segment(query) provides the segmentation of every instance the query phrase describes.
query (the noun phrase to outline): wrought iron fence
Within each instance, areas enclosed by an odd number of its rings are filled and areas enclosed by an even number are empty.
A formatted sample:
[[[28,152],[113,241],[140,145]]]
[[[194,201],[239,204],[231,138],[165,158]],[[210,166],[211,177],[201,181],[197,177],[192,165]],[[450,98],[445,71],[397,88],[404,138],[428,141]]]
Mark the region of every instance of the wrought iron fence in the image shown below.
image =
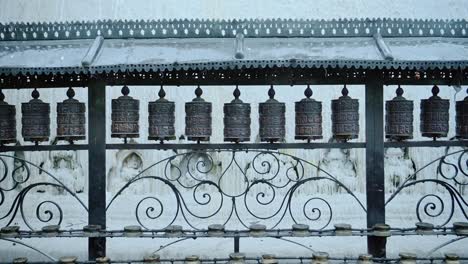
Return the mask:
[[[178,145],[189,150],[162,159],[146,167],[117,190],[106,205],[105,211],[109,211],[131,195],[124,195],[134,186],[154,181],[166,186],[172,199],[167,200],[167,194],[151,194],[134,200],[133,217],[139,225],[116,230],[90,225],[74,229],[61,229],[65,215],[60,202],[63,196],[50,196],[40,202],[35,196],[36,208],[25,207],[28,195],[41,188],[50,187],[72,198],[84,213],[89,213],[86,203],[68,186],[42,167],[16,156],[0,154],[0,163],[2,167],[2,184],[10,180],[10,188],[0,188],[0,205],[7,210],[1,217],[6,223],[0,235],[0,239],[17,243],[18,239],[51,237],[66,238],[90,237],[99,239],[125,237],[156,238],[170,238],[177,239],[161,248],[189,239],[221,237],[235,240],[237,249],[242,238],[257,237],[273,238],[308,248],[300,242],[290,240],[289,238],[344,236],[373,237],[410,236],[455,236],[449,243],[454,243],[466,238],[467,223],[452,223],[453,215],[458,212],[466,219],[468,203],[456,186],[466,185],[462,178],[466,176],[467,149],[450,152],[448,146],[443,156],[429,162],[402,181],[397,189],[387,198],[385,205],[390,206],[391,202],[407,189],[420,185],[436,185],[442,188],[441,192],[421,194],[414,206],[414,213],[418,223],[413,227],[393,227],[379,224],[366,228],[355,228],[348,224],[336,224],[332,226],[335,201],[328,201],[329,196],[317,192],[301,193],[301,189],[308,185],[317,186],[329,186],[335,190],[340,190],[349,197],[347,204],[354,203],[364,216],[368,213],[365,203],[345,184],[319,166],[303,158],[280,151],[256,149],[258,144],[196,144]],[[364,143],[314,143],[321,147],[365,147]],[[233,175],[238,178],[236,191],[228,190],[223,181]],[[436,165],[433,179],[416,179],[416,175],[425,170],[433,170]],[[149,145],[109,145],[110,148],[151,148]],[[40,182],[31,182],[32,175],[45,174],[47,179]],[[216,164],[222,155],[227,164],[222,170],[216,169]],[[26,229],[12,225],[19,218],[24,222]],[[464,141],[450,142],[446,145],[464,146]],[[32,209],[35,213],[35,221],[31,222],[31,214],[24,211]],[[301,147],[302,143],[282,144],[289,147]],[[430,146],[432,142],[411,142],[416,145],[424,144]],[[16,176],[19,169],[24,172],[22,178]],[[311,176],[311,170],[315,170],[319,176]],[[386,147],[394,147],[395,143],[389,142]],[[295,258],[294,261],[303,262],[302,258]],[[268,142],[267,146],[278,147]],[[164,149],[166,144],[157,144]],[[393,261],[382,258],[382,262]],[[440,247],[449,245],[443,242]],[[249,259],[254,262],[262,259]],[[431,251],[440,250],[438,246]],[[270,210],[258,210],[263,207]],[[112,214],[108,212],[108,217],[112,218]],[[246,160],[249,165],[246,171]],[[264,225],[255,222],[268,223]],[[205,223],[219,223],[209,225]]]

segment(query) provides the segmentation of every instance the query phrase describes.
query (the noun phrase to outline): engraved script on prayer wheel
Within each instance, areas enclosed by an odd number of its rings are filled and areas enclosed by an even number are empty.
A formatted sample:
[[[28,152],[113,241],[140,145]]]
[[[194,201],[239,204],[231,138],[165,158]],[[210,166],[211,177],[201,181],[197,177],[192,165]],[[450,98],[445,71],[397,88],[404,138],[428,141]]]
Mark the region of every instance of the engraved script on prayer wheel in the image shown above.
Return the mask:
[[[0,89],[0,145],[12,143],[16,143],[16,109],[14,105],[10,105],[4,101],[5,97]]]
[[[185,121],[186,125],[185,129],[185,133],[189,140],[196,141],[209,141],[212,131],[211,125],[212,119],[211,115],[212,111],[212,106],[211,102],[206,102],[201,96],[203,92],[199,85],[195,91],[196,99],[195,97],[192,101],[185,104],[185,110],[186,114]]]
[[[121,91],[123,96],[116,99],[112,99],[112,112],[111,117],[112,121],[111,128],[111,137],[118,138],[135,138],[139,137],[139,100],[134,99],[130,96],[127,96],[130,92],[129,88],[125,84]]]
[[[86,105],[73,98],[75,94],[74,90],[70,87],[67,92],[68,99],[65,100],[61,103],[57,103],[57,139],[62,140],[72,141],[77,140],[82,140],[86,138],[86,131],[85,127],[86,119],[85,115],[86,109]]]
[[[423,137],[435,138],[442,137],[446,137],[449,129],[449,99],[442,99],[438,96],[439,90],[438,86],[434,85],[431,91],[433,95],[428,99],[421,99],[420,129]]]
[[[358,137],[359,131],[359,104],[358,99],[352,99],[348,94],[349,92],[345,85],[342,91],[342,96],[338,99],[332,100],[331,109],[332,107],[332,131],[334,138],[341,140],[345,140],[354,139]]]
[[[298,102],[295,102],[295,119],[296,123],[295,130],[295,139],[313,140],[322,138],[322,103],[311,98],[313,92],[308,85],[304,92],[305,98]]]
[[[260,130],[259,132],[261,141],[273,142],[283,140],[285,136],[285,104],[277,101],[274,97],[275,93],[272,85],[268,92],[270,98],[265,102],[259,104],[259,122]]]
[[[26,103],[22,103],[22,135],[25,141],[30,141],[36,143],[49,140],[50,132],[50,104],[46,103],[39,99],[40,94],[35,88],[32,93],[33,99]]]
[[[159,99],[153,102],[149,102],[148,108],[149,114],[148,118],[149,124],[149,134],[148,139],[153,140],[171,140],[175,139],[175,129],[174,125],[175,121],[175,103],[168,100],[164,98],[166,94],[162,86],[161,87],[158,93]]]
[[[385,109],[386,110],[385,121],[386,121],[385,126],[386,138],[399,141],[413,138],[413,101],[408,100],[402,96],[404,92],[402,88],[399,85],[395,94],[398,95],[391,100],[386,102]]]
[[[456,104],[456,137],[464,139],[468,139],[468,96],[467,96],[463,99],[465,100],[457,101]],[[468,94],[468,90],[467,88],[467,92]]]
[[[239,99],[240,92],[237,86],[233,94],[235,98],[229,103],[225,103],[223,108],[224,112],[224,141],[238,142],[249,141],[251,133],[250,129],[251,121],[250,115],[251,113],[251,109],[250,104],[246,103]]]

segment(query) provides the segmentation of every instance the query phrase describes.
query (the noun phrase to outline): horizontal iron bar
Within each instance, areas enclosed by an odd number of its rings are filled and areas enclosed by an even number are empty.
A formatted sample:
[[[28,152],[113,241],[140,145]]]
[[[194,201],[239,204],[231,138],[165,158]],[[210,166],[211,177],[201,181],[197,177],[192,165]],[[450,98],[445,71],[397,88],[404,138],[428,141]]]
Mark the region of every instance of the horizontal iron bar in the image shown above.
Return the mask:
[[[38,145],[8,146],[0,146],[0,153],[4,152],[23,151],[53,151],[72,150],[87,150],[89,145],[85,144],[81,144],[77,145],[72,144],[70,145]]]
[[[413,147],[448,147],[453,146],[468,147],[468,140],[464,140],[450,141],[445,140],[441,141],[412,141],[390,142],[385,142],[383,147],[390,148]]]
[[[367,143],[357,142],[351,142],[343,143],[339,142],[337,143],[242,143],[238,144],[232,143],[204,143],[174,144],[170,143],[168,144],[164,143],[146,144],[107,144],[106,149],[145,149],[168,150],[178,149],[213,150],[238,150],[261,149],[275,150],[278,149],[314,149],[337,148],[349,149],[354,148],[365,148]]]
[[[281,260],[290,260],[286,263],[304,263],[304,260],[311,261],[314,256],[286,256],[276,255],[274,259]],[[203,263],[228,263],[233,260],[225,256],[225,258],[200,258],[199,260]],[[111,259],[108,263],[120,263],[124,264],[135,263],[144,263],[148,261],[144,259],[137,259],[117,260]],[[186,259],[178,257],[180,258],[160,258],[158,263],[186,263]],[[332,256],[327,258],[330,260],[343,262],[350,261],[354,262],[358,260],[358,257],[334,257]],[[399,258],[373,258],[373,261],[379,263],[394,263],[400,260]],[[421,261],[430,261],[431,263],[434,261],[442,261],[446,259],[443,257],[416,257],[415,261],[416,260]],[[245,261],[256,263],[261,263],[262,257],[258,257],[246,256]],[[27,264],[57,264],[62,262],[42,261],[28,261]],[[81,261],[79,260],[73,263],[80,264],[89,264],[102,263],[94,260],[88,261]],[[459,256],[459,260],[463,261],[468,260],[468,256]],[[10,264],[13,262],[0,262],[0,264]],[[291,261],[298,261],[296,262],[289,262]]]
[[[107,144],[106,149],[137,149],[168,150],[185,150],[189,149],[202,150],[251,150],[266,149],[270,150],[285,149],[316,149],[339,148],[344,149],[363,148],[367,147],[365,142],[319,142],[315,143],[242,143],[238,144],[232,143],[190,143],[186,144],[168,143],[140,144]],[[50,151],[73,150],[87,150],[89,145],[85,144],[73,145],[34,145],[12,146],[0,146],[0,153],[4,152],[21,151]],[[453,146],[468,147],[468,140],[460,140],[458,141],[413,141],[391,142],[385,142],[384,145],[387,148],[416,147],[448,147]]]
[[[339,233],[335,229],[300,231],[296,232],[291,229],[266,229],[268,230],[253,233],[249,230],[229,230],[221,231],[217,233],[206,230],[183,230],[179,232],[168,232],[162,229],[156,229],[154,230],[143,230],[140,232],[127,232],[123,230],[103,230],[96,232],[88,233],[81,230],[61,230],[55,233],[46,233],[39,231],[20,231],[19,233],[7,234],[0,234],[0,238],[16,238],[20,239],[27,238],[46,238],[55,237],[66,238],[89,237],[110,237],[108,238],[121,237],[152,238],[201,238],[216,237],[220,238],[247,237],[270,237],[274,238],[289,237],[313,237],[336,236],[374,236],[374,232],[370,229],[353,229]],[[390,229],[390,236],[410,236],[419,235],[424,236],[457,235],[455,231],[451,228],[434,228],[431,232],[420,233],[414,228],[406,229]]]

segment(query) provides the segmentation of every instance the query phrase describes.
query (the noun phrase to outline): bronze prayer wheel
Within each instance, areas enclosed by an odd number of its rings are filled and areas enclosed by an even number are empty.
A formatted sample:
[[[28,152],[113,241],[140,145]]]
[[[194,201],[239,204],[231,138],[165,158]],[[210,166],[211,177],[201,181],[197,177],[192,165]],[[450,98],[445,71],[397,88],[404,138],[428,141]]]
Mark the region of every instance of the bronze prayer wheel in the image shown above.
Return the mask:
[[[165,99],[166,94],[162,86],[161,87],[158,93],[159,99],[153,102],[149,102],[148,107],[149,116],[148,114],[149,130],[148,139],[153,140],[171,140],[175,139],[175,129],[174,125],[175,121],[175,103]]]
[[[346,141],[346,140],[358,138],[359,132],[359,104],[358,99],[352,99],[348,94],[349,92],[345,85],[342,91],[342,96],[337,99],[332,100],[331,108],[332,110],[332,131],[334,138]]]
[[[259,104],[259,132],[261,141],[273,142],[283,140],[285,136],[285,104],[274,99],[275,93],[272,85],[268,92],[270,98],[265,102]]]
[[[250,104],[246,103],[239,99],[240,95],[240,91],[237,86],[233,93],[235,99],[229,103],[225,103],[223,108],[224,112],[224,141],[239,142],[250,141],[251,130],[250,132],[251,119],[250,115],[251,113],[251,109]]]
[[[440,98],[438,94],[440,91],[437,85],[434,85],[431,91],[433,95],[428,99],[421,99],[420,129],[423,137],[435,138],[442,137],[446,137],[449,129],[449,100]]]
[[[185,129],[185,133],[189,140],[196,141],[209,141],[210,137],[212,133],[212,126],[211,128],[212,119],[211,115],[212,111],[212,106],[211,102],[206,102],[201,96],[203,92],[199,85],[195,91],[196,98],[195,98],[190,102],[185,103],[185,111],[186,115],[185,120],[186,125]]]
[[[295,139],[313,140],[322,138],[322,103],[311,98],[313,93],[309,86],[309,84],[304,92],[305,98],[298,102],[295,102],[295,119],[296,123],[295,130]]]
[[[50,103],[45,103],[39,99],[40,94],[35,88],[31,94],[33,99],[26,103],[22,103],[22,135],[25,141],[37,142],[47,141],[49,140],[50,132]]]
[[[116,99],[112,99],[112,112],[111,117],[112,121],[111,128],[111,137],[116,138],[135,138],[139,137],[139,100],[137,100],[128,95],[130,92],[129,88],[125,84],[121,91],[123,95]]]
[[[57,103],[57,139],[62,140],[72,141],[77,140],[82,140],[86,138],[86,128],[85,130],[86,117],[85,116],[86,108],[85,104],[73,98],[75,94],[74,90],[70,87],[67,91],[68,98],[61,103]]]
[[[10,105],[4,101],[5,96],[0,89],[0,145],[4,144],[15,143],[16,141],[16,109],[14,105]]]
[[[464,139],[468,139],[468,96],[467,96],[463,99],[465,100],[457,101],[456,104],[456,137]],[[467,88],[467,92],[468,94],[468,90]]]
[[[402,88],[399,85],[396,91],[396,96],[391,100],[386,102],[385,107],[386,112],[385,117],[385,126],[386,138],[400,141],[413,138],[413,101],[408,100],[402,96],[404,92]]]

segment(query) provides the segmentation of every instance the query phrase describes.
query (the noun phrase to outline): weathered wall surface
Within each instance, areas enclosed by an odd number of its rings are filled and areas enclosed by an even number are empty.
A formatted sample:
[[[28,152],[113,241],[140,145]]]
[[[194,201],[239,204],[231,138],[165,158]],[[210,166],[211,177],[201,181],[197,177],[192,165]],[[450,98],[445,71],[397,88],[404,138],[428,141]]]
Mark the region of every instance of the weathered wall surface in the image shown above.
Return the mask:
[[[222,1],[112,1],[108,0],[90,1],[30,1],[0,0],[0,22],[23,21],[53,21],[76,20],[117,19],[209,18],[221,19],[232,18],[269,18],[273,17],[292,18],[321,18],[325,19],[351,17],[387,17],[449,19],[465,18],[468,13],[468,4],[463,0],[446,2],[433,0],[425,1],[346,1],[339,0],[325,1]],[[335,174],[356,176],[355,189],[361,192],[364,188],[364,151],[353,150],[348,153],[338,153],[322,151],[309,151],[304,154],[300,154],[316,164],[330,167]],[[170,154],[151,151],[135,152],[136,156],[129,151],[109,151],[107,163],[109,184],[115,178],[128,177],[122,174],[133,174],[160,158]],[[439,149],[428,155],[421,155],[421,149],[411,149],[404,155],[405,150],[393,151],[387,155],[389,183],[395,181],[394,177],[402,177],[414,170],[411,166],[414,162],[416,169],[442,153],[445,149]],[[212,141],[222,142],[222,114],[222,104],[231,100],[233,87],[204,87],[204,98],[214,103],[213,125],[214,129]],[[304,86],[282,86],[276,88],[278,100],[287,102],[287,141],[294,141],[294,102],[302,99]],[[167,87],[167,98],[176,102],[176,135],[184,135],[184,102],[190,101],[194,97],[193,92],[195,87]],[[147,142],[147,103],[156,99],[158,87],[130,87],[132,96],[139,99],[141,112],[140,118],[141,136],[135,142]],[[241,98],[252,104],[252,141],[258,141],[258,127],[258,103],[266,100],[268,86],[263,87],[241,87],[242,94]],[[324,141],[331,138],[330,101],[340,95],[341,86],[321,86],[313,88],[315,98],[324,102]],[[415,101],[415,137],[419,139],[419,100],[430,96],[430,86],[426,87],[405,87],[405,96]],[[52,109],[52,141],[55,133],[56,103],[65,99],[65,89],[41,89],[41,99],[51,103]],[[52,170],[62,170],[60,163],[54,164],[53,160],[72,160],[65,154],[42,153],[31,155],[32,161],[38,164],[44,163],[46,167]],[[15,103],[20,110],[20,103],[29,100],[31,90],[13,91],[5,91],[8,103]],[[120,87],[107,87],[107,113],[108,119],[107,133],[109,142],[121,142],[110,138],[110,99],[120,96]],[[452,115],[450,136],[454,136],[454,101],[455,90],[450,87],[442,87],[441,96],[451,99],[451,111]],[[80,173],[87,173],[87,156],[84,151],[73,156],[74,162],[80,164]],[[350,86],[350,95],[360,99],[362,114],[364,110],[364,89],[360,86]],[[385,98],[389,101],[394,95],[395,87],[386,87]],[[77,89],[77,100],[86,101],[86,89]],[[365,119],[361,115],[361,133],[360,138],[364,140]],[[465,96],[463,92],[457,94],[458,101]],[[396,170],[400,166],[405,166],[405,170]],[[18,124],[18,135],[20,139],[20,124]],[[134,162],[128,162],[136,159],[142,159]]]

